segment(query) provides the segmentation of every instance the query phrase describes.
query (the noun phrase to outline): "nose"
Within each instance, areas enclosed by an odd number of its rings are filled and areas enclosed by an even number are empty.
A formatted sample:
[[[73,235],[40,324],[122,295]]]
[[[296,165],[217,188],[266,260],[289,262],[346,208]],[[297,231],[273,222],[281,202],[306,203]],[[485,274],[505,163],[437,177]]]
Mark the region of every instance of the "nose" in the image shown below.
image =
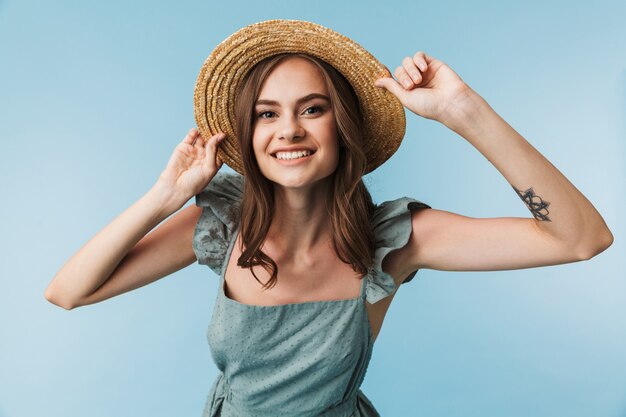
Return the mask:
[[[303,137],[305,133],[304,129],[298,120],[297,116],[292,115],[283,117],[282,125],[280,127],[279,135],[279,139],[297,140]]]

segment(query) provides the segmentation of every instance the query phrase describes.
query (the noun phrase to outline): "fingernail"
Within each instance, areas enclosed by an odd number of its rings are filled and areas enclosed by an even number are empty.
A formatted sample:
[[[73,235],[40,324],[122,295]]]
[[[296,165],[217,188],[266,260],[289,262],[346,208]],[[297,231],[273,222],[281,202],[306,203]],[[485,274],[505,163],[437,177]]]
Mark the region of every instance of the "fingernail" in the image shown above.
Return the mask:
[[[405,79],[403,82],[403,83],[405,87],[409,87],[411,86],[411,82],[410,81]]]

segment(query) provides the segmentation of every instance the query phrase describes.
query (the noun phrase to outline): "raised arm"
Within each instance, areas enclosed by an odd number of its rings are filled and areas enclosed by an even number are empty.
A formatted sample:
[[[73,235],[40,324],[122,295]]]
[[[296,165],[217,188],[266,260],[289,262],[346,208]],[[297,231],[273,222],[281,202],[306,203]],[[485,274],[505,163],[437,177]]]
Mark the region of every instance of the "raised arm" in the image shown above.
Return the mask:
[[[592,204],[550,161],[539,152],[512,127],[494,111],[484,99],[472,90],[468,91],[457,103],[452,115],[444,121],[446,125],[464,138],[486,157],[506,179],[514,191],[527,207],[533,216],[535,225],[540,231],[567,246],[576,254],[583,258],[589,258],[601,252],[611,245],[613,237],[603,218]]]
[[[421,116],[441,122],[464,138],[488,159],[504,177],[531,212],[532,218],[507,217],[478,219],[439,210],[428,210],[413,214],[413,234],[403,256],[408,269],[424,267],[445,270],[495,270],[523,268],[564,263],[591,258],[609,247],[613,241],[613,236],[602,217],[588,199],[554,166],[491,108],[487,102],[468,86],[444,63],[419,51],[412,57],[407,57],[395,72],[398,82],[389,76],[375,82],[397,96],[406,108]]]
[[[201,208],[192,205],[169,219],[153,232],[146,235],[152,229],[179,209],[194,195],[204,188],[222,165],[215,153],[219,142],[216,135],[205,143],[196,130],[192,129],[177,147],[159,179],[147,193],[100,231],[63,265],[45,290],[45,298],[52,303],[69,310],[78,306],[95,303],[148,284],[188,265],[196,260],[191,244],[194,225],[200,214]]]

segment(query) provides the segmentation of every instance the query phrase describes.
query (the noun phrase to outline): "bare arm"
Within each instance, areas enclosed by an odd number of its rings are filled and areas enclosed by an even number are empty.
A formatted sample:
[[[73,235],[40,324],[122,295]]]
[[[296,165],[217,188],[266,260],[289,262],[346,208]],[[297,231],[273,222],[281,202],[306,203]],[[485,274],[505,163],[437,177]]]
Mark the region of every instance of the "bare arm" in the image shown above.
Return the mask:
[[[63,265],[45,291],[45,297],[52,303],[69,310],[79,305],[79,301],[84,299],[92,294],[106,282],[134,246],[151,230],[180,207],[166,192],[155,185],[141,198],[117,217],[108,225],[100,231]]]
[[[195,226],[202,211],[201,207],[190,205],[169,218],[162,224],[138,242],[124,258],[109,278],[95,291],[75,304],[73,308],[81,306],[97,303],[144,286],[163,278],[195,262],[196,258],[192,245],[193,234]]]
[[[192,263],[195,259],[191,244],[193,228],[200,214],[200,208],[192,205],[178,213],[153,232],[146,236],[152,229],[179,209],[211,180],[221,165],[216,155],[218,141],[214,135],[205,144],[193,128],[176,149],[158,182],[143,196],[100,231],[63,265],[45,290],[45,298],[54,304],[69,310],[78,306],[97,302],[148,284]]]
[[[612,244],[613,236],[601,215],[587,198],[553,165],[492,109],[486,101],[469,88],[447,120],[446,125],[461,135],[486,157],[502,174],[529,209],[534,217],[534,225],[550,239],[561,242],[582,258],[586,259],[599,253]]]
[[[422,268],[462,271],[501,270],[560,264],[589,259],[609,247],[613,241],[613,235],[599,213],[588,199],[553,165],[503,119],[445,63],[418,51],[413,57],[406,57],[395,72],[398,81],[390,77],[379,78],[375,84],[390,91],[408,108],[416,114],[440,122],[460,135],[486,157],[504,177],[531,212],[534,218],[503,217],[495,218],[473,218],[446,211],[433,209],[413,211],[412,216],[412,235],[406,246],[395,255],[404,274]]]

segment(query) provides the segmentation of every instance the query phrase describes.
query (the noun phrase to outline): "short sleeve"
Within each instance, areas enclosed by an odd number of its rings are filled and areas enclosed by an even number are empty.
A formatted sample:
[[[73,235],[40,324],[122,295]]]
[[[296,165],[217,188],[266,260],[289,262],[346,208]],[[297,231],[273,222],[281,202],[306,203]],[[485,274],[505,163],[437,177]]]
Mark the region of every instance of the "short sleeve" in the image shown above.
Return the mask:
[[[392,276],[382,270],[382,261],[387,254],[406,245],[409,240],[412,230],[411,210],[423,208],[433,208],[427,204],[409,197],[402,197],[397,199],[384,202],[376,206],[373,218],[373,229],[375,244],[375,253],[372,267],[366,278],[366,298],[369,303],[374,303],[392,294],[396,290],[396,285]],[[404,283],[411,281],[417,272],[417,270],[409,274],[404,281]]]
[[[218,172],[200,193],[195,196],[195,205],[203,208],[195,228],[192,245],[199,264],[209,266],[217,275],[221,275],[223,263],[233,234],[237,228],[240,216],[240,204],[243,193],[244,176],[237,174]]]

